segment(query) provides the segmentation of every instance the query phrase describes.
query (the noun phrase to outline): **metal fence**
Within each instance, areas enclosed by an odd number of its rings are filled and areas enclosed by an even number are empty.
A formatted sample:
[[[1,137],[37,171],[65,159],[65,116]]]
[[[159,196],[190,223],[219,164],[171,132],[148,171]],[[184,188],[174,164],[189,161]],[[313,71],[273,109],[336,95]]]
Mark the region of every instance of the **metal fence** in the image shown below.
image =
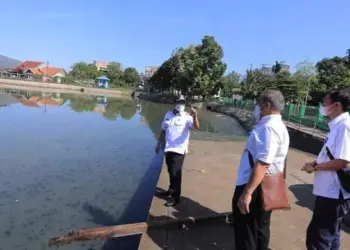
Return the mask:
[[[305,128],[311,128],[315,133],[315,130],[320,130],[324,132],[329,132],[328,123],[328,119],[322,116],[319,111],[319,107],[311,106],[307,106],[304,104],[286,104],[283,109],[282,115],[283,119],[294,124],[300,128],[298,129]],[[221,98],[219,102],[224,105],[226,105],[245,110],[253,111],[256,104],[256,102],[252,100],[239,100],[231,98]]]

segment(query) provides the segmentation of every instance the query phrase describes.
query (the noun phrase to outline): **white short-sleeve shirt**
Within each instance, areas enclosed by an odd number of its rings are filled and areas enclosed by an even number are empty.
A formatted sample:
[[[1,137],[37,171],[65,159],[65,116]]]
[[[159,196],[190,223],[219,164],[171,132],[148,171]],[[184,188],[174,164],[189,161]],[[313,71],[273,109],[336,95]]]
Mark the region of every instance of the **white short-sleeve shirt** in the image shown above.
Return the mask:
[[[186,112],[181,112],[176,114],[172,111],[168,111],[165,116],[161,126],[161,129],[165,131],[165,152],[173,152],[181,154],[186,154],[188,150],[188,144],[190,135],[190,131],[193,127],[193,117]]]
[[[335,159],[341,159],[350,162],[350,115],[346,112],[333,119],[329,124],[330,131],[327,135],[324,145],[316,159],[316,163],[321,163],[325,162],[330,161],[327,154],[326,148],[327,146]],[[315,172],[314,180],[314,184],[313,195],[320,196],[328,198],[338,199],[340,194],[341,189],[344,198],[346,199],[350,198],[350,193],[347,192],[341,187],[336,171],[321,171],[319,170]],[[345,171],[350,171],[350,167],[346,167]]]
[[[238,171],[238,175],[236,184],[237,186],[247,184],[251,175],[252,171],[249,160],[248,151],[251,153],[255,163],[259,160],[265,163],[269,164],[267,174],[273,175],[284,170],[285,162],[289,147],[289,133],[284,123],[283,123],[281,115],[269,115],[261,118],[255,128],[251,131],[242,154]]]

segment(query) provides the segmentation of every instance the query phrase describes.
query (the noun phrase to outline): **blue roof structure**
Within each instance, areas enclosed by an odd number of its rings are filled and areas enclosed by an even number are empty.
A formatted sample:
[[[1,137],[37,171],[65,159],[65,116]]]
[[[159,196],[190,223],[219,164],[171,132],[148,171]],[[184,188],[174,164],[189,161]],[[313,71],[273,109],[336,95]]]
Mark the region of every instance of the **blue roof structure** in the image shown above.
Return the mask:
[[[111,80],[107,77],[105,76],[101,76],[96,79],[100,80]]]

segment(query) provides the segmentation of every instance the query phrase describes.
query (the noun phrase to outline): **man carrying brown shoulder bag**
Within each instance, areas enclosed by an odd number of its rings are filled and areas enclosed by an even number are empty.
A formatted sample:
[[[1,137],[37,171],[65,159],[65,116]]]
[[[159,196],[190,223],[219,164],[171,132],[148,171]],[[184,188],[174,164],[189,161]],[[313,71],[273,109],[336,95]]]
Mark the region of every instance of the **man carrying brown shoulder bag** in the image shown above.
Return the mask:
[[[256,127],[252,130],[246,143],[245,149],[241,157],[236,186],[232,202],[235,245],[237,250],[268,250],[270,235],[270,223],[271,211],[275,209],[287,209],[289,206],[286,194],[284,178],[285,166],[285,162],[289,147],[289,135],[287,129],[282,120],[281,112],[284,102],[284,98],[280,91],[274,90],[268,90],[259,97],[259,105],[261,118]]]

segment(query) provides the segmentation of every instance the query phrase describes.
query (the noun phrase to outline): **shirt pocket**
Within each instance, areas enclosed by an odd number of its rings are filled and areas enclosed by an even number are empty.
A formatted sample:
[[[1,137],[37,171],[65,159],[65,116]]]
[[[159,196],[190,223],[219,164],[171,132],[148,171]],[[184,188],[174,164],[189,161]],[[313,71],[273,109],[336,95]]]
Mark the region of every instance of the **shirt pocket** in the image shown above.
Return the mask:
[[[178,128],[180,128],[185,127],[186,123],[187,122],[183,119],[178,119],[180,118],[176,119],[175,118],[174,125]]]

